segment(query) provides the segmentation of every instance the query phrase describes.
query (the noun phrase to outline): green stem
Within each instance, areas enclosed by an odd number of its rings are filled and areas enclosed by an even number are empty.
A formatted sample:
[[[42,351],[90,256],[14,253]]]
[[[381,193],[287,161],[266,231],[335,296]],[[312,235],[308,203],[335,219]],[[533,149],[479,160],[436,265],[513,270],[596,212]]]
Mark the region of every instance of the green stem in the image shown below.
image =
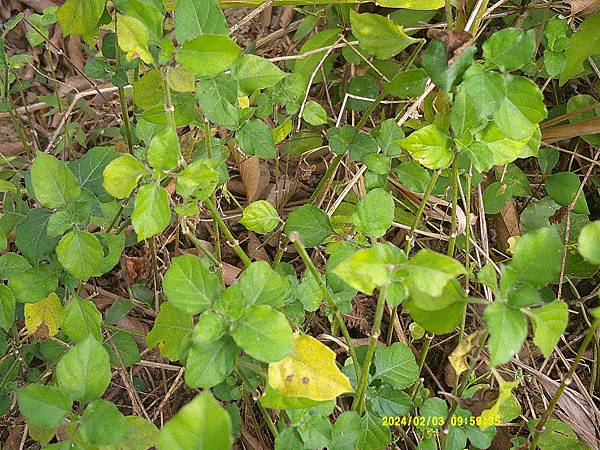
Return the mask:
[[[425,208],[428,202],[432,192],[439,177],[441,172],[440,170],[436,170],[433,175],[430,181],[426,191],[420,204],[416,214],[415,219],[406,238],[405,252],[407,256],[412,248],[414,238],[415,230],[422,217]]]
[[[566,388],[572,381],[574,373],[588,346],[594,337],[597,329],[600,323],[600,316],[593,321],[591,328],[589,328],[567,373],[562,380],[561,384],[552,397],[549,404],[536,427],[529,446],[529,450],[535,450],[542,431],[546,422],[552,414],[561,396]]]
[[[260,411],[267,426],[271,432],[274,437],[277,437],[279,434],[277,429],[271,417],[265,407],[260,403],[259,399],[260,395],[258,391],[252,388],[252,385],[246,376],[240,368],[236,368],[235,371],[242,380],[242,382],[252,394],[254,400]]]
[[[219,227],[236,253],[244,263],[245,266],[249,266],[252,262],[250,258],[240,246],[238,241],[236,240],[226,224],[225,223],[220,216],[214,204],[210,201],[204,202],[204,206],[209,210],[212,216],[214,221]]]
[[[326,185],[329,181],[337,167],[343,158],[344,154],[343,153],[336,156],[329,166],[326,172],[321,179],[310,197],[308,201],[309,204],[314,204],[315,201],[317,201],[319,196]]]
[[[360,413],[364,409],[366,389],[370,367],[375,351],[377,342],[381,331],[381,325],[384,309],[386,292],[387,288],[384,285],[380,290],[376,306],[372,331],[370,336],[369,345],[363,366],[358,388],[352,405],[352,409]]]
[[[192,242],[198,250],[202,252],[202,254],[207,256],[215,266],[217,270],[220,277],[221,282],[223,282],[223,279],[221,263],[219,259],[187,228],[187,226],[182,223],[182,227],[184,235],[188,237]]]
[[[340,329],[348,347],[349,351],[356,372],[357,380],[360,376],[360,371],[358,359],[350,336],[344,320],[341,313],[338,308],[332,293],[328,290],[326,285],[307,252],[297,232],[292,232],[290,235],[290,240],[295,246],[301,258],[313,277],[317,283],[326,300],[331,311],[332,311]]]
[[[431,343],[434,338],[434,334],[427,333],[420,353],[418,367],[419,365],[419,374],[422,372]],[[420,378],[413,386],[411,393],[411,398],[412,396],[413,400],[416,395],[421,384]]]
[[[118,93],[122,116],[123,123],[125,130],[126,137],[128,148],[129,153],[133,156],[133,142],[129,118],[128,112],[127,101],[125,91],[122,86],[118,86]],[[116,7],[115,9],[115,46],[116,50],[115,54],[117,67],[121,67],[120,49],[118,45],[117,20]]]
[[[466,219],[465,238],[466,236],[465,249],[465,257],[467,273],[470,273],[470,229],[470,216],[472,191],[472,164],[471,164],[468,171],[465,176],[467,184],[465,198],[466,196],[466,209],[465,213]],[[459,342],[463,339],[466,322],[467,304],[465,303],[463,307],[459,338]],[[466,289],[465,289],[468,296],[468,288],[469,278],[465,276]]]
[[[450,237],[448,249],[448,256],[453,257],[455,248],[457,233],[457,217],[458,195],[458,184],[459,180],[458,161],[458,155],[459,154],[455,153],[452,164],[452,201],[451,220]]]

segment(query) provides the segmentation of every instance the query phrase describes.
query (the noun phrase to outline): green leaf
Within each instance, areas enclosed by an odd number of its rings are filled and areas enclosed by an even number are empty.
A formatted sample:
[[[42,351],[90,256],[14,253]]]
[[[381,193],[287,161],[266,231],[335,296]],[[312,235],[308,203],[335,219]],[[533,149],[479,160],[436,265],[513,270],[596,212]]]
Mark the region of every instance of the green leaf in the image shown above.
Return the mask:
[[[236,133],[236,139],[242,150],[249,155],[255,155],[265,159],[274,159],[277,155],[277,149],[274,143],[272,133],[269,127],[261,119],[249,119]]]
[[[184,43],[177,54],[176,58],[178,63],[190,70],[197,76],[204,77],[208,77],[216,75],[223,72],[230,67],[240,54],[241,49],[232,39],[224,35],[211,35],[205,34]]]
[[[194,343],[200,343],[216,341],[222,337],[228,330],[228,323],[223,316],[212,310],[208,310],[201,314],[193,330],[191,338]]]
[[[92,234],[86,231],[74,230],[64,235],[56,249],[56,253],[60,263],[74,276],[85,282],[96,273],[104,256],[103,249],[97,238]]]
[[[170,127],[168,127],[154,135],[147,150],[147,158],[152,167],[159,170],[169,170],[173,169],[177,166],[180,156],[180,146],[179,139],[175,130]]]
[[[116,31],[118,35],[118,42],[119,46],[126,54],[127,61],[131,61],[136,55],[144,62],[148,64],[154,64],[154,59],[148,49],[148,45],[150,40],[150,34],[148,29],[144,23],[136,18],[129,16],[118,15]]]
[[[221,35],[226,35],[228,32],[227,24],[223,13],[216,0],[178,0],[176,4],[174,24],[177,41],[182,44],[204,34]]]
[[[552,353],[561,336],[564,332],[568,323],[568,305],[559,299],[538,308],[530,309],[530,316],[532,323],[534,336],[533,339],[534,344],[540,349],[544,357],[548,358]]]
[[[218,404],[209,391],[204,391],[181,409],[164,425],[160,433],[159,447],[163,449],[176,450],[202,449],[207,450],[223,450],[231,448],[233,443],[231,419],[229,413]]]
[[[323,107],[320,104],[313,100],[311,100],[306,103],[302,114],[302,118],[311,125],[316,126],[328,123],[327,122],[327,113]]]
[[[442,8],[444,5],[444,0],[385,0],[378,3],[383,7],[388,8],[399,8],[417,10],[436,10]]]
[[[424,329],[432,333],[439,334],[444,334],[452,332],[461,322],[465,303],[467,299],[465,294],[457,281],[453,280],[447,284],[441,295],[437,297],[433,297],[423,292],[419,291],[411,292],[409,298],[404,301],[403,305],[410,314],[411,318]]]
[[[193,162],[180,172],[177,176],[176,192],[186,199],[193,199],[199,201],[205,201],[214,192],[219,180],[219,173],[212,167],[212,161],[200,159]]]
[[[419,375],[419,369],[412,351],[403,343],[397,342],[388,347],[376,347],[374,357],[375,371],[374,378],[389,384],[397,389],[404,389],[412,385],[417,379]]]
[[[398,145],[398,141],[405,137],[404,133],[401,127],[397,125],[396,121],[392,118],[382,122],[376,136],[377,142],[382,151],[386,156],[391,157],[399,156],[402,152],[402,148]]]
[[[0,256],[0,279],[5,280],[11,279],[20,274],[31,267],[31,264],[27,260],[27,259],[20,255],[12,252],[8,252]]]
[[[449,167],[453,158],[453,154],[451,150],[451,141],[449,136],[433,124],[416,130],[407,137],[399,141],[399,145],[404,149],[417,161],[424,166],[430,169],[441,169]]]
[[[93,302],[88,300],[83,300],[77,297],[73,297],[65,307],[61,319],[61,328],[70,338],[76,342],[81,342],[85,340],[90,336],[101,342],[102,341],[101,326],[102,316]]]
[[[298,232],[305,246],[309,248],[315,247],[320,245],[330,236],[334,233],[329,218],[325,212],[313,205],[307,204],[296,209],[290,213],[284,228],[285,234],[289,236],[290,232]]]
[[[11,289],[5,285],[0,284],[0,328],[4,329],[7,333],[9,331],[14,321],[16,302],[14,295]]]
[[[259,56],[250,54],[242,54],[232,69],[232,75],[238,82],[241,93],[245,95],[250,95],[258,90],[268,88],[278,83],[286,74],[273,63]]]
[[[268,373],[268,385],[280,395],[286,397],[299,397],[319,401],[333,400],[343,393],[352,392],[353,390],[349,380],[337,367],[335,361],[335,353],[316,339],[307,335],[295,334],[294,339],[294,353],[280,361],[269,364]]]
[[[152,330],[146,335],[146,341],[149,348],[152,348],[158,345],[161,355],[175,362],[180,359],[189,339],[193,325],[193,316],[177,308],[170,302],[166,302],[161,304],[159,313],[155,321]]]
[[[204,311],[212,305],[213,301],[221,295],[221,290],[218,278],[216,274],[209,271],[204,262],[196,256],[188,254],[172,258],[171,265],[164,275],[163,282],[163,289],[169,300],[172,305],[192,315],[198,314]]]
[[[124,331],[115,331],[112,335],[111,339],[113,346],[105,343],[105,347],[109,353],[111,364],[119,367],[123,366],[127,369],[140,361],[140,353],[138,345],[131,335]]]
[[[415,98],[423,94],[427,80],[427,73],[422,69],[412,69],[400,72],[393,77],[384,87],[384,92],[403,99],[410,98]]]
[[[293,352],[294,346],[292,331],[284,315],[267,305],[254,305],[245,309],[242,316],[232,329],[232,336],[238,345],[244,349],[244,351],[257,360],[265,362],[276,362],[289,355]]]
[[[253,263],[245,269],[240,278],[239,283],[242,293],[245,306],[260,305],[267,305],[276,308],[282,306],[290,288],[290,283],[288,278],[273,270],[267,262],[263,261],[258,261]]]
[[[133,227],[137,234],[138,240],[141,240],[159,234],[166,229],[170,222],[171,214],[169,200],[169,195],[165,188],[156,184],[152,183],[143,186],[138,190],[138,194],[135,200],[135,204],[131,219]]]
[[[350,12],[350,18],[352,33],[358,39],[360,48],[379,59],[388,59],[396,55],[409,46],[417,41],[417,39],[412,38],[405,34],[402,27],[386,17],[376,14],[365,13],[360,15],[352,10]]]
[[[525,235],[518,240],[514,247],[513,252],[514,255],[508,266],[518,273],[521,280],[531,283],[535,287],[540,288],[556,279],[560,271],[562,258],[563,244],[555,228],[546,227]]]
[[[394,273],[394,265],[402,263],[406,261],[406,257],[401,250],[389,243],[378,243],[369,248],[363,249],[356,252],[336,265],[333,270],[333,274],[338,275],[341,279],[354,288],[368,295],[372,294],[375,288],[383,286],[388,284],[392,281]]]
[[[119,156],[112,146],[105,146],[101,147],[97,147],[87,150],[83,158],[67,162],[69,168],[75,175],[81,187],[92,191],[98,198],[106,197],[107,193],[103,186],[103,171],[110,162]]]
[[[45,428],[54,429],[62,423],[67,413],[71,410],[72,402],[60,389],[55,386],[39,384],[35,383],[18,390],[17,395],[18,404],[20,412],[27,418],[27,422],[32,425]]]
[[[259,200],[249,204],[248,206],[243,209],[243,214],[240,223],[245,226],[248,230],[256,232],[260,234],[264,234],[269,232],[276,228],[280,220],[279,216],[272,204],[264,200]]]
[[[75,35],[79,35],[85,38],[89,43],[97,32],[99,27],[98,23],[105,10],[105,0],[69,0],[57,9],[56,16],[61,26],[64,36]]]
[[[157,445],[159,432],[155,425],[142,417],[136,416],[126,416],[125,418],[127,422],[129,433],[122,439],[114,445],[115,450],[146,450]]]
[[[120,441],[129,431],[128,423],[126,419],[112,402],[104,400],[95,400],[88,405],[84,412],[79,426],[79,430],[83,438],[92,444],[100,446],[114,444]]]
[[[103,187],[109,194],[116,198],[127,198],[135,188],[140,178],[149,172],[147,168],[132,155],[124,155],[113,160],[107,165],[103,171]]]
[[[590,95],[582,94],[570,97],[567,103],[566,113],[571,113],[575,114],[569,117],[569,123],[575,123],[589,119],[593,119],[600,116],[600,108],[596,99]],[[593,134],[580,136],[582,139],[588,143],[594,145],[600,145],[600,133]],[[577,113],[578,110],[583,110],[583,112]]]
[[[403,184],[413,191],[419,193],[424,193],[429,185],[431,178],[430,173],[423,167],[413,160],[409,161],[403,162],[394,168],[394,172],[398,178]]]
[[[53,156],[42,153],[38,153],[32,165],[31,172],[31,181],[36,199],[44,206],[51,208],[58,208],[67,206],[79,197],[81,189],[77,179],[64,163]]]
[[[56,272],[45,264],[44,266],[34,267],[23,272],[16,277],[9,280],[8,285],[12,291],[17,302],[22,303],[33,303],[44,299],[57,288],[58,282]]]
[[[325,47],[333,44],[337,41],[342,30],[339,28],[331,28],[319,32],[309,38],[300,49],[298,53],[300,55],[319,49],[324,49],[321,51],[317,51],[296,61],[293,68],[294,73],[299,74],[305,82],[302,87],[304,92],[314,70],[322,63],[326,73],[332,66],[334,57],[330,56],[323,61],[326,51]],[[318,74],[313,80],[313,84],[318,82],[323,78]]]
[[[484,314],[484,319],[488,328],[490,335],[488,346],[490,350],[490,362],[491,366],[496,366],[508,362],[512,357],[518,353],[527,335],[527,322],[524,315],[519,310],[513,309],[502,303],[494,303],[486,307]]]
[[[492,182],[485,190],[483,194],[483,202],[485,214],[496,214],[502,211],[511,199],[512,197],[512,191],[508,188],[506,184],[498,182]]]
[[[577,450],[586,450],[591,448],[579,441],[577,435],[569,425],[557,419],[550,417],[546,422],[537,444],[540,450],[560,450],[564,449]],[[528,427],[530,432],[533,433],[539,421],[539,419],[528,421]]]
[[[363,198],[358,203],[356,210],[353,214],[353,221],[358,231],[372,238],[378,238],[384,236],[387,231],[391,226],[394,219],[394,200],[392,194],[384,189],[378,188],[372,190]]]
[[[298,434],[299,433],[306,448],[312,448],[319,449],[328,446],[331,436],[331,432],[332,426],[327,417],[317,415],[315,416],[310,416],[297,427]]]
[[[59,386],[66,395],[72,399],[84,403],[100,398],[110,383],[111,375],[109,356],[102,344],[91,336],[82,342],[70,348],[58,362],[55,373]]]
[[[586,225],[581,231],[578,238],[578,249],[580,253],[589,264],[600,265],[600,221],[597,220]]]
[[[411,258],[405,268],[408,272],[405,282],[410,292],[417,291],[429,294],[435,298],[441,295],[447,283],[458,276],[466,274],[466,270],[460,262],[446,255],[427,249],[423,249]]]
[[[502,75],[494,72],[484,71],[480,65],[473,65],[466,71],[464,80],[460,89],[464,89],[471,102],[479,120],[483,120],[494,114],[501,107],[506,95],[506,88],[505,81]]]
[[[191,346],[186,360],[185,383],[191,388],[210,388],[224,381],[233,369],[240,350],[231,337],[226,336],[216,341],[195,341]]]
[[[328,450],[354,450],[360,433],[360,417],[358,413],[354,411],[345,411],[337,417],[331,432],[331,443],[327,446]],[[398,413],[396,410],[394,414]]]
[[[125,241],[126,239],[125,232],[117,235],[106,233],[98,232],[94,234],[99,240],[102,245],[104,250],[108,250],[108,252],[99,263],[97,272],[93,276],[100,276],[112,270],[119,262],[125,246]]]
[[[491,159],[497,165],[502,165],[510,163],[519,157],[527,145],[529,138],[525,138],[521,140],[517,140],[511,139],[505,136],[494,123],[490,122],[486,128],[479,133],[477,137],[481,141],[475,143],[483,146],[483,148],[477,148],[470,153],[476,154],[482,166],[488,168],[487,165]]]
[[[392,438],[390,428],[382,425],[383,420],[367,410],[362,416],[359,430],[360,434],[357,443],[356,448],[368,450],[386,450]]]
[[[555,173],[546,179],[546,190],[549,196],[557,203],[562,206],[567,206],[571,204],[580,188],[581,182],[579,176],[572,172],[558,172],[560,173]],[[585,196],[582,192],[579,196],[572,212],[579,214],[584,214],[588,215],[590,213]]]
[[[532,29],[526,32],[518,28],[506,28],[496,32],[483,43],[483,55],[486,61],[487,66],[498,68],[502,71],[507,72],[518,70],[533,60],[536,48],[536,31]]]
[[[560,76],[559,83],[562,87],[569,79],[579,76],[584,70],[584,63],[591,55],[600,55],[600,34],[597,32],[600,27],[600,11],[588,18],[581,23],[577,32],[571,36],[572,45],[566,49],[565,54],[567,60],[565,68]]]
[[[182,66],[178,66],[176,67],[167,67],[167,75],[166,79],[169,86],[173,91],[178,92],[195,92],[196,88],[194,73]]]
[[[505,81],[506,83],[506,95],[500,107],[494,114],[494,120],[496,125],[506,137],[517,140],[532,136],[538,124],[546,117],[547,113],[543,100],[543,94],[536,84],[532,81],[523,77],[516,77],[508,76]]]
[[[202,111],[210,121],[223,126],[229,129],[237,129],[240,121],[237,107],[238,99],[238,88],[237,81],[230,75],[222,75],[214,78],[203,80],[198,85],[196,95]]]

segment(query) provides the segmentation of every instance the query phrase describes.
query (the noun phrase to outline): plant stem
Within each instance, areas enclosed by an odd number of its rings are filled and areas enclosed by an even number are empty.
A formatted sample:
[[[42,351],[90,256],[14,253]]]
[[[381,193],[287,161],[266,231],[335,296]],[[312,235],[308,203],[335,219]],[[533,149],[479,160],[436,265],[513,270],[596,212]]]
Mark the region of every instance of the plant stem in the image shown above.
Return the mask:
[[[407,256],[410,252],[413,242],[414,238],[415,230],[423,214],[425,207],[428,202],[432,192],[439,177],[442,170],[436,170],[433,175],[417,211],[413,224],[406,238],[405,252]]]
[[[529,447],[530,450],[535,450],[542,431],[546,422],[552,414],[556,406],[558,401],[566,388],[572,381],[574,373],[588,346],[594,337],[596,330],[600,324],[600,317],[594,319],[590,328],[589,328],[567,373],[563,378],[561,384],[552,397],[549,404],[537,425],[531,439]]]
[[[242,380],[242,382],[252,394],[253,399],[258,407],[265,422],[274,437],[277,437],[279,434],[277,429],[271,417],[265,407],[261,404],[259,400],[260,394],[256,389],[253,389],[251,383],[241,369],[239,367],[234,370]]]
[[[249,266],[252,262],[250,258],[240,246],[238,241],[234,237],[229,229],[218,213],[214,204],[210,201],[204,202],[204,206],[209,210],[212,216],[214,221],[219,227],[236,253],[244,263],[245,266]]]
[[[325,186],[329,181],[337,167],[341,161],[345,153],[343,153],[336,156],[327,169],[326,173],[322,177],[317,186],[310,197],[308,201],[309,204],[314,204],[323,190]]]
[[[360,413],[362,412],[364,406],[367,383],[370,366],[375,352],[376,346],[381,330],[381,324],[384,310],[387,287],[383,285],[380,290],[376,306],[372,331],[370,336],[369,345],[363,366],[358,388],[352,405],[352,409]]]
[[[465,258],[467,273],[470,273],[470,216],[472,191],[472,164],[471,164],[468,171],[465,176],[467,184],[465,197],[466,197],[466,209],[465,213],[466,219],[465,235],[466,239],[465,246]],[[462,317],[459,336],[459,342],[463,339],[466,321],[467,305],[465,302],[462,312]],[[465,277],[466,286],[465,291],[468,296],[469,293],[469,277]]]
[[[124,88],[122,86],[118,86],[118,93],[121,110],[122,114],[122,118],[125,131],[129,154],[133,155],[133,142],[129,118],[128,113],[128,109],[126,96]],[[115,10],[115,47],[116,51],[115,52],[117,68],[121,66],[120,49],[118,45],[117,20],[116,7]]]
[[[301,258],[317,283],[326,300],[331,311],[332,311],[348,347],[349,351],[355,370],[357,378],[358,379],[360,375],[360,370],[357,356],[350,336],[344,320],[331,293],[322,279],[320,273],[319,273],[307,252],[297,232],[292,232],[290,235],[290,240],[295,246]]]
[[[422,372],[431,343],[435,336],[434,334],[430,333],[426,333],[426,337],[422,348],[420,353],[418,366],[419,368],[419,374]],[[413,386],[411,394],[411,397],[414,398],[421,384],[420,378]]]
[[[458,155],[459,154],[455,153],[452,163],[452,199],[451,220],[450,237],[448,249],[448,256],[453,257],[455,248],[456,241],[457,227],[457,217],[458,195],[458,179],[459,175],[458,170]]]

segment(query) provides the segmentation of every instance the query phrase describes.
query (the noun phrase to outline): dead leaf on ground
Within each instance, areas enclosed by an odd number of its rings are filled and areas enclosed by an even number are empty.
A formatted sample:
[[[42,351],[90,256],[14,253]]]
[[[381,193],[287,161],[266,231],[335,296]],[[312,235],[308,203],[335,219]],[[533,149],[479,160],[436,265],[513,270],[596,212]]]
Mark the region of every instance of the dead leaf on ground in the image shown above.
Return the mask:
[[[500,213],[494,215],[493,217],[496,233],[496,240],[500,247],[500,250],[505,251],[509,248],[508,239],[514,236],[520,235],[520,228],[518,211],[513,200],[511,200],[501,211]]]
[[[570,5],[571,9],[571,15],[589,16],[600,10],[600,0],[565,0]]]
[[[247,201],[249,203],[259,198],[269,184],[270,173],[267,163],[256,156],[249,156],[241,154],[239,151],[235,150],[232,152],[239,167],[241,178],[245,188]]]
[[[271,261],[270,258],[260,240],[255,233],[249,232],[248,235],[248,244],[247,242],[248,255],[253,259],[267,261],[270,265]]]

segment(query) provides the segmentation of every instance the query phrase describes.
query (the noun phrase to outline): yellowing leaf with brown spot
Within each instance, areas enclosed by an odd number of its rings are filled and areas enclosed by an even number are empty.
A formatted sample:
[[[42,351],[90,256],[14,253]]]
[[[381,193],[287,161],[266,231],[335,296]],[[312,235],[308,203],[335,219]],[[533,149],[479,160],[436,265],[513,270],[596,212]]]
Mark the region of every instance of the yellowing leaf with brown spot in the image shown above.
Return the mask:
[[[33,303],[26,303],[24,307],[25,324],[27,329],[30,334],[39,333],[43,335],[52,336],[57,334],[63,310],[63,306],[59,298],[53,291],[46,299]]]
[[[301,397],[319,401],[331,400],[344,393],[353,391],[350,381],[336,366],[334,352],[316,339],[309,336],[296,334],[294,338],[295,344],[295,352],[281,361],[269,364],[268,373],[268,384],[281,395],[287,397]]]
[[[458,376],[465,371],[468,370],[468,359],[473,356],[472,353],[476,345],[479,341],[480,333],[475,333],[466,337],[466,339],[460,341],[456,348],[454,350],[448,357],[450,363],[455,371],[456,375]]]

